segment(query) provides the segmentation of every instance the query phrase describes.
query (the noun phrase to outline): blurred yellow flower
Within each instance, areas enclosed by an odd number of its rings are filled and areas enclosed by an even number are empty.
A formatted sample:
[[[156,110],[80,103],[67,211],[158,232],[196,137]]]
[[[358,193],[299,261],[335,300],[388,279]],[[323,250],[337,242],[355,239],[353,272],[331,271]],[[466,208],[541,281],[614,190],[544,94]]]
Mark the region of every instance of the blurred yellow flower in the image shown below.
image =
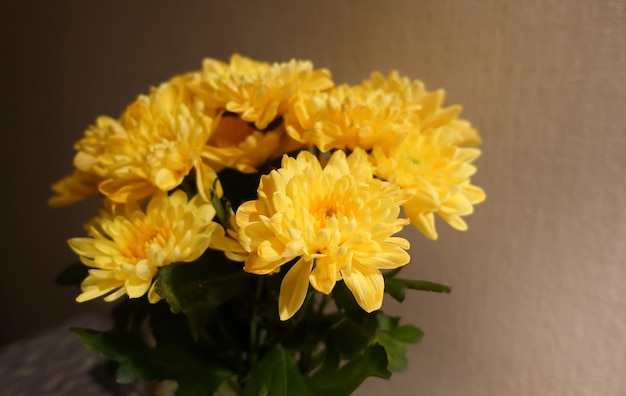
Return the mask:
[[[413,194],[410,200],[404,204],[405,213],[413,224],[425,235],[432,240],[438,238],[435,227],[434,212],[457,230],[467,230],[467,225],[462,217],[473,213],[473,205],[484,201],[485,195],[482,189],[471,184],[470,179],[477,169],[471,163],[481,154],[480,150],[476,148],[459,147],[457,130],[444,126],[410,134],[391,155],[387,155],[381,147],[375,147],[372,154],[376,163],[375,172],[376,176],[397,183],[400,187]]]
[[[194,92],[210,108],[217,114],[211,136],[203,153],[203,157],[208,164],[218,172],[226,166],[247,173],[252,173],[269,160],[278,158],[284,153],[300,149],[304,146],[286,135],[282,117],[292,111],[293,103],[300,95],[310,95],[333,86],[329,71],[325,69],[314,70],[311,62],[294,60],[284,63],[271,63],[259,62],[234,53],[228,64],[212,59],[205,59],[200,79],[192,84]]]
[[[244,121],[233,113],[223,113],[214,119],[214,127],[211,132],[211,136],[202,152],[202,159],[217,172],[225,168],[231,168],[246,173],[252,173],[257,172],[258,168],[271,159],[277,158],[286,151],[283,147],[287,137],[281,124],[274,130],[264,132],[256,129],[249,123]]]
[[[127,139],[123,142],[110,141],[107,152],[99,157],[99,163],[110,171],[107,179],[100,184],[100,190],[108,197],[117,202],[125,202],[146,197],[158,191],[170,191],[179,185],[193,168],[201,194],[206,194],[216,177],[214,170],[203,163],[201,154],[212,131],[213,117],[205,112],[204,103],[192,97],[187,87],[187,80],[194,77],[190,75],[184,75],[154,89],[149,96],[139,96],[137,100],[129,106],[120,119],[120,123],[126,130]]]
[[[203,64],[202,77],[203,84],[199,86],[206,96],[205,100],[210,100],[210,106],[240,115],[241,119],[247,122],[253,123],[257,130],[265,130],[275,120],[291,110],[294,100],[301,95],[309,95],[324,90],[333,86],[329,70],[323,69],[313,69],[313,64],[309,61],[293,60],[283,63],[268,63],[256,61],[238,54],[233,54],[230,59],[230,64],[226,64],[220,61],[212,59],[206,59]]]
[[[191,73],[174,78],[152,90],[150,95],[141,95],[129,106],[118,120],[102,116],[85,132],[85,136],[76,145],[77,154],[74,159],[75,173],[53,186],[56,195],[50,202],[59,204],[70,203],[97,192],[118,203],[122,203],[141,200],[160,191],[169,191],[177,187],[190,172],[194,170],[199,192],[208,200],[207,194],[216,177],[216,173],[202,158],[202,153],[213,130],[213,114],[206,111],[203,102],[193,97],[188,87],[190,81],[198,77]],[[93,184],[97,184],[97,190],[93,190]]]
[[[65,206],[76,202],[99,193],[99,185],[104,179],[108,173],[108,169],[99,164],[99,157],[105,153],[110,142],[127,142],[126,132],[116,119],[106,116],[99,116],[93,125],[89,126],[82,139],[75,144],[74,148],[77,152],[73,160],[74,170],[72,174],[53,184],[52,189],[55,194],[48,202],[53,206]]]
[[[57,207],[66,206],[74,203],[98,193],[98,185],[100,180],[95,174],[78,170],[74,170],[72,174],[65,177],[51,186],[54,194],[48,201],[49,205],[53,207]]]
[[[105,301],[112,301],[126,294],[132,298],[142,297],[147,292],[151,303],[160,299],[154,288],[153,279],[160,267],[176,262],[187,262],[194,261],[209,247],[222,250],[231,250],[234,242],[224,236],[224,231],[220,225],[212,221],[215,215],[215,209],[198,195],[189,202],[185,193],[179,190],[168,196],[165,192],[160,192],[153,196],[144,212],[137,204],[110,205],[108,210],[102,210],[98,217],[90,221],[89,238],[71,238],[68,243],[84,264],[90,267],[89,274],[81,285],[82,293],[77,297],[77,301],[82,302],[105,295]]]
[[[403,100],[404,106],[412,110],[419,117],[419,130],[424,131],[444,126],[456,135],[454,143],[461,146],[476,146],[482,144],[477,131],[473,128],[469,122],[458,118],[462,108],[459,104],[443,108],[442,107],[445,96],[444,90],[426,91],[424,84],[418,80],[411,80],[407,77],[401,75],[396,71],[391,71],[386,77],[379,72],[373,72],[368,79],[363,82],[364,86],[372,90],[379,90],[396,95]]]
[[[286,320],[293,316],[303,303],[309,284],[322,293],[329,294],[337,281],[343,279],[361,307],[368,312],[379,309],[383,300],[384,281],[380,270],[401,267],[409,262],[408,241],[403,238],[392,236],[408,224],[407,220],[398,218],[405,194],[394,185],[372,177],[372,169],[364,151],[357,149],[347,158],[343,151],[336,151],[323,169],[315,156],[304,150],[295,158],[284,156],[281,168],[262,177],[258,190],[258,200],[243,203],[236,212],[236,220],[239,227],[239,241],[249,253],[244,270],[257,274],[270,274],[283,265],[297,259],[283,280],[280,291],[279,304],[280,319]]]
[[[205,199],[219,171],[226,167],[249,173],[255,172],[268,160],[278,158],[284,153],[303,148],[302,144],[287,136],[282,118],[285,113],[292,110],[293,103],[299,95],[309,95],[332,86],[329,72],[324,69],[314,70],[311,62],[292,60],[286,63],[267,64],[233,54],[230,64],[210,59],[205,60],[203,70],[177,76],[151,90],[148,95],[141,95],[127,107],[119,119],[103,116],[99,117],[75,146],[74,172],[53,185],[54,196],[50,200],[50,204],[56,206],[66,205],[99,193],[118,203],[142,200],[160,191],[169,191],[176,187],[189,175],[194,175],[199,191]]]
[[[367,150],[377,145],[392,145],[402,140],[407,133],[417,128],[419,120],[411,107],[407,106],[400,96],[395,93],[360,85],[354,86],[342,85],[323,93],[300,97],[294,107],[294,112],[285,116],[287,132],[296,140],[308,144],[313,144],[323,151],[334,149],[354,149],[358,147]]]

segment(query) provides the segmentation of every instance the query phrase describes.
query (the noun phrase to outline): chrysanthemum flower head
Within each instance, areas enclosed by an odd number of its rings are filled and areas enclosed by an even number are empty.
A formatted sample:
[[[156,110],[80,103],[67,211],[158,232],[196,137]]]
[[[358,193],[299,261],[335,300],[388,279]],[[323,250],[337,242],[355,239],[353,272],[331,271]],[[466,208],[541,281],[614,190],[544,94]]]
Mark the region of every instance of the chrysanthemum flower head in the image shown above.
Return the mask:
[[[392,145],[399,141],[410,131],[417,128],[417,117],[398,95],[362,85],[353,86],[341,85],[321,94],[299,98],[294,107],[294,112],[285,117],[288,134],[297,140],[309,144],[313,144],[323,151],[334,149],[348,149],[361,148],[369,151],[374,145]]]
[[[65,206],[76,202],[99,193],[99,184],[107,177],[108,169],[99,164],[99,157],[106,153],[111,142],[116,142],[123,145],[127,140],[126,132],[116,119],[106,116],[99,116],[93,125],[89,126],[84,135],[74,146],[76,154],[73,160],[74,170],[72,174],[53,184],[52,188],[55,195],[49,201],[51,206]]]
[[[150,95],[141,95],[129,106],[118,120],[103,116],[98,118],[96,124],[90,127],[76,146],[77,153],[74,160],[75,173],[53,187],[57,195],[52,202],[70,203],[90,194],[98,192],[115,202],[122,203],[141,200],[161,191],[169,191],[175,188],[194,170],[199,191],[206,196],[216,177],[216,172],[202,160],[202,152],[213,130],[213,120],[216,115],[206,111],[203,101],[193,98],[188,84],[198,76],[190,73],[175,78],[152,89]],[[92,191],[95,183],[97,190]]]
[[[106,295],[105,300],[112,301],[126,294],[132,298],[142,297],[147,291],[151,303],[160,299],[154,288],[153,280],[159,268],[175,262],[188,262],[196,260],[209,247],[224,250],[230,249],[233,242],[225,237],[223,228],[213,220],[215,209],[198,195],[189,201],[184,192],[179,190],[168,196],[165,192],[160,192],[153,196],[144,212],[136,203],[121,205],[111,205],[96,218],[92,219],[88,238],[73,238],[68,241],[71,248],[79,255],[82,262],[91,268],[87,277],[81,285],[82,292],[76,299],[80,302]]]
[[[397,183],[400,187],[413,194],[409,201],[404,204],[404,209],[412,224],[430,239],[437,239],[434,216],[435,212],[456,230],[467,230],[467,225],[462,217],[473,213],[473,205],[484,201],[485,195],[482,189],[471,184],[470,178],[477,170],[471,163],[482,153],[476,148],[458,147],[458,136],[456,130],[440,127],[410,134],[390,156],[377,146],[372,153],[376,163],[375,173],[378,177]]]
[[[202,151],[211,134],[213,118],[205,111],[203,102],[192,98],[184,81],[193,76],[182,76],[153,90],[149,96],[141,96],[129,106],[121,118],[120,122],[127,132],[127,141],[122,145],[111,141],[107,152],[99,157],[100,163],[109,170],[109,177],[99,185],[101,192],[114,201],[121,202],[143,198],[159,191],[170,191],[179,185],[192,169],[195,170],[200,192],[204,194],[215,178],[215,171],[202,162]]]
[[[269,160],[278,158],[284,153],[303,148],[302,144],[295,141],[286,134],[282,118],[287,113],[291,112],[295,100],[301,95],[310,95],[333,86],[329,71],[322,69],[314,70],[311,62],[294,60],[284,63],[271,63],[259,62],[234,53],[228,64],[212,59],[205,59],[201,75],[201,79],[193,84],[196,95],[218,114],[209,140],[203,152],[203,157],[210,166],[218,171],[225,167],[232,168],[247,173],[252,173]]]
[[[408,221],[398,218],[405,196],[395,185],[373,178],[370,164],[364,151],[357,149],[348,157],[341,151],[336,151],[323,169],[315,155],[305,151],[298,154],[297,158],[284,156],[281,168],[262,177],[258,190],[258,199],[241,204],[236,214],[241,245],[250,253],[245,263],[245,271],[261,275],[273,273],[281,266],[297,259],[282,281],[279,300],[279,314],[283,321],[293,316],[303,303],[309,284],[322,293],[329,294],[337,281],[343,280],[363,309],[370,312],[381,307],[385,282],[380,270],[401,267],[409,262],[408,241],[394,236]]]
[[[206,59],[203,66],[202,75],[203,84],[201,88],[213,107],[220,108],[239,115],[244,121],[253,123],[258,130],[264,130],[275,120],[291,110],[294,100],[301,95],[309,95],[330,88],[333,84],[329,71],[325,69],[315,69],[310,61],[293,60],[283,63],[268,63],[256,61],[235,53],[230,59],[230,65],[213,59]]]
[[[482,143],[478,133],[468,121],[457,118],[463,108],[459,105],[454,105],[447,107],[442,107],[445,96],[444,90],[427,91],[423,82],[416,80],[411,80],[405,76],[401,76],[395,69],[385,76],[376,71],[371,74],[369,79],[363,80],[363,85],[372,90],[378,90],[396,95],[401,98],[405,106],[411,109],[419,117],[419,130],[424,131],[445,126],[448,130],[453,132],[456,137],[454,143],[460,146],[477,146]]]

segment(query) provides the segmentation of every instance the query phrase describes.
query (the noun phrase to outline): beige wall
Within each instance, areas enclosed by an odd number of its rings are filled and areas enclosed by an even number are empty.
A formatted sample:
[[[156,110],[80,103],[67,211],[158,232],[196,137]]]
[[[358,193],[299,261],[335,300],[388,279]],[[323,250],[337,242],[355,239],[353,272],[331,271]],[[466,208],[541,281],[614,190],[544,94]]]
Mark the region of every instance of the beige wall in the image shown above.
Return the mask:
[[[118,114],[135,95],[176,73],[198,68],[203,57],[227,58],[234,51],[262,60],[281,61],[292,57],[309,59],[333,71],[336,82],[357,82],[374,70],[398,69],[401,73],[424,80],[429,89],[446,88],[449,104],[464,104],[464,115],[480,129],[485,143],[475,182],[487,191],[488,198],[469,219],[470,232],[458,233],[440,224],[440,240],[432,243],[410,230],[413,261],[407,271],[413,276],[453,285],[452,295],[412,294],[404,305],[387,304],[386,309],[402,314],[427,332],[423,342],[411,349],[410,369],[389,381],[371,380],[357,394],[365,396],[389,391],[397,395],[626,395],[626,133],[626,4],[622,0],[574,1],[451,1],[268,1],[201,1],[95,1],[22,2],[3,11],[3,138],[9,137],[2,160],[5,224],[3,271],[0,280],[0,341],[6,343],[52,325],[78,311],[103,310],[102,304],[74,305],[74,291],[53,286],[54,275],[74,258],[65,245],[66,238],[82,235],[81,225],[94,208],[90,203],[53,211],[45,206],[51,182],[70,171],[71,145],[98,113]]]

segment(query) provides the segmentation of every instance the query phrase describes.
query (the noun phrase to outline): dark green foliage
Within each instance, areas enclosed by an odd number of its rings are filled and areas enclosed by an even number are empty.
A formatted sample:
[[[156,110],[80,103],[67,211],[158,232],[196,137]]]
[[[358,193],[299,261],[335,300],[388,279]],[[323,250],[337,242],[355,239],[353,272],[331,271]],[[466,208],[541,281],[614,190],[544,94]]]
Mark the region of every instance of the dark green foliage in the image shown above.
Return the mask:
[[[208,250],[197,262],[177,263],[161,269],[156,282],[158,292],[165,300],[151,305],[146,298],[124,300],[117,304],[113,314],[115,324],[110,330],[102,332],[76,328],[72,330],[90,350],[107,356],[117,364],[116,379],[121,383],[156,380],[172,380],[177,382],[177,395],[211,395],[221,386],[227,385],[244,395],[303,395],[346,396],[354,392],[365,379],[372,376],[390,379],[391,373],[404,370],[407,365],[406,353],[410,344],[417,343],[422,336],[422,331],[410,324],[401,324],[399,318],[388,316],[381,311],[368,313],[361,309],[343,282],[338,282],[330,296],[321,295],[311,288],[302,307],[292,319],[283,322],[278,318],[277,305],[280,284],[289,264],[279,274],[258,276],[242,272],[241,263],[230,262],[221,252]],[[424,284],[395,278],[395,272],[386,276],[387,286],[391,281],[393,293],[397,296]],[[64,284],[77,284],[86,273],[75,266],[63,274]],[[444,286],[434,284],[426,290],[447,291]]]
[[[312,376],[310,383],[311,389],[313,394],[323,396],[338,396],[349,395],[357,389],[366,378],[374,376],[386,379],[390,378],[391,374],[387,368],[387,360],[384,348],[378,344],[371,344],[364,349],[361,353],[354,358],[337,367],[332,367],[324,368]]]
[[[278,344],[270,350],[264,356],[252,372],[250,379],[243,391],[241,396],[252,396],[269,395],[284,396],[295,395],[304,396],[311,395],[305,378],[299,370],[292,355]]]

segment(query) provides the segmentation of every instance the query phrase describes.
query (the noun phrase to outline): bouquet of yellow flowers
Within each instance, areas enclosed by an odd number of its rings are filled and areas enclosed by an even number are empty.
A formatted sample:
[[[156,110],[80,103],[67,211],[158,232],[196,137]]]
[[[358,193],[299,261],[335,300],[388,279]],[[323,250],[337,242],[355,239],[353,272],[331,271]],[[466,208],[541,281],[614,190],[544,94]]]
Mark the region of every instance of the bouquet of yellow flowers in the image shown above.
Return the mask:
[[[71,329],[91,349],[115,361],[117,382],[172,381],[178,395],[240,394],[245,395],[350,395],[370,375],[385,378],[407,366],[406,349],[422,337],[421,330],[381,311],[384,293],[402,302],[408,289],[449,292],[447,285],[399,277],[400,269],[410,262],[409,242],[397,234],[410,223],[429,239],[436,239],[435,214],[458,231],[468,228],[464,220],[485,197],[483,190],[471,184],[481,139],[470,123],[459,118],[460,106],[442,107],[444,91],[426,91],[424,84],[392,72],[386,75],[376,72],[357,86],[335,85],[327,69],[315,69],[310,61],[291,60],[285,63],[264,63],[235,54],[228,63],[206,58],[200,70],[173,77],[133,101],[118,118],[99,116],[75,145],[74,172],[53,185],[52,206],[64,206],[94,195],[102,199],[100,212],[86,223],[86,236],[67,241],[81,261],[59,274],[58,283],[80,285],[78,303],[97,298],[118,302],[113,312],[114,326],[105,332],[79,328]]]

